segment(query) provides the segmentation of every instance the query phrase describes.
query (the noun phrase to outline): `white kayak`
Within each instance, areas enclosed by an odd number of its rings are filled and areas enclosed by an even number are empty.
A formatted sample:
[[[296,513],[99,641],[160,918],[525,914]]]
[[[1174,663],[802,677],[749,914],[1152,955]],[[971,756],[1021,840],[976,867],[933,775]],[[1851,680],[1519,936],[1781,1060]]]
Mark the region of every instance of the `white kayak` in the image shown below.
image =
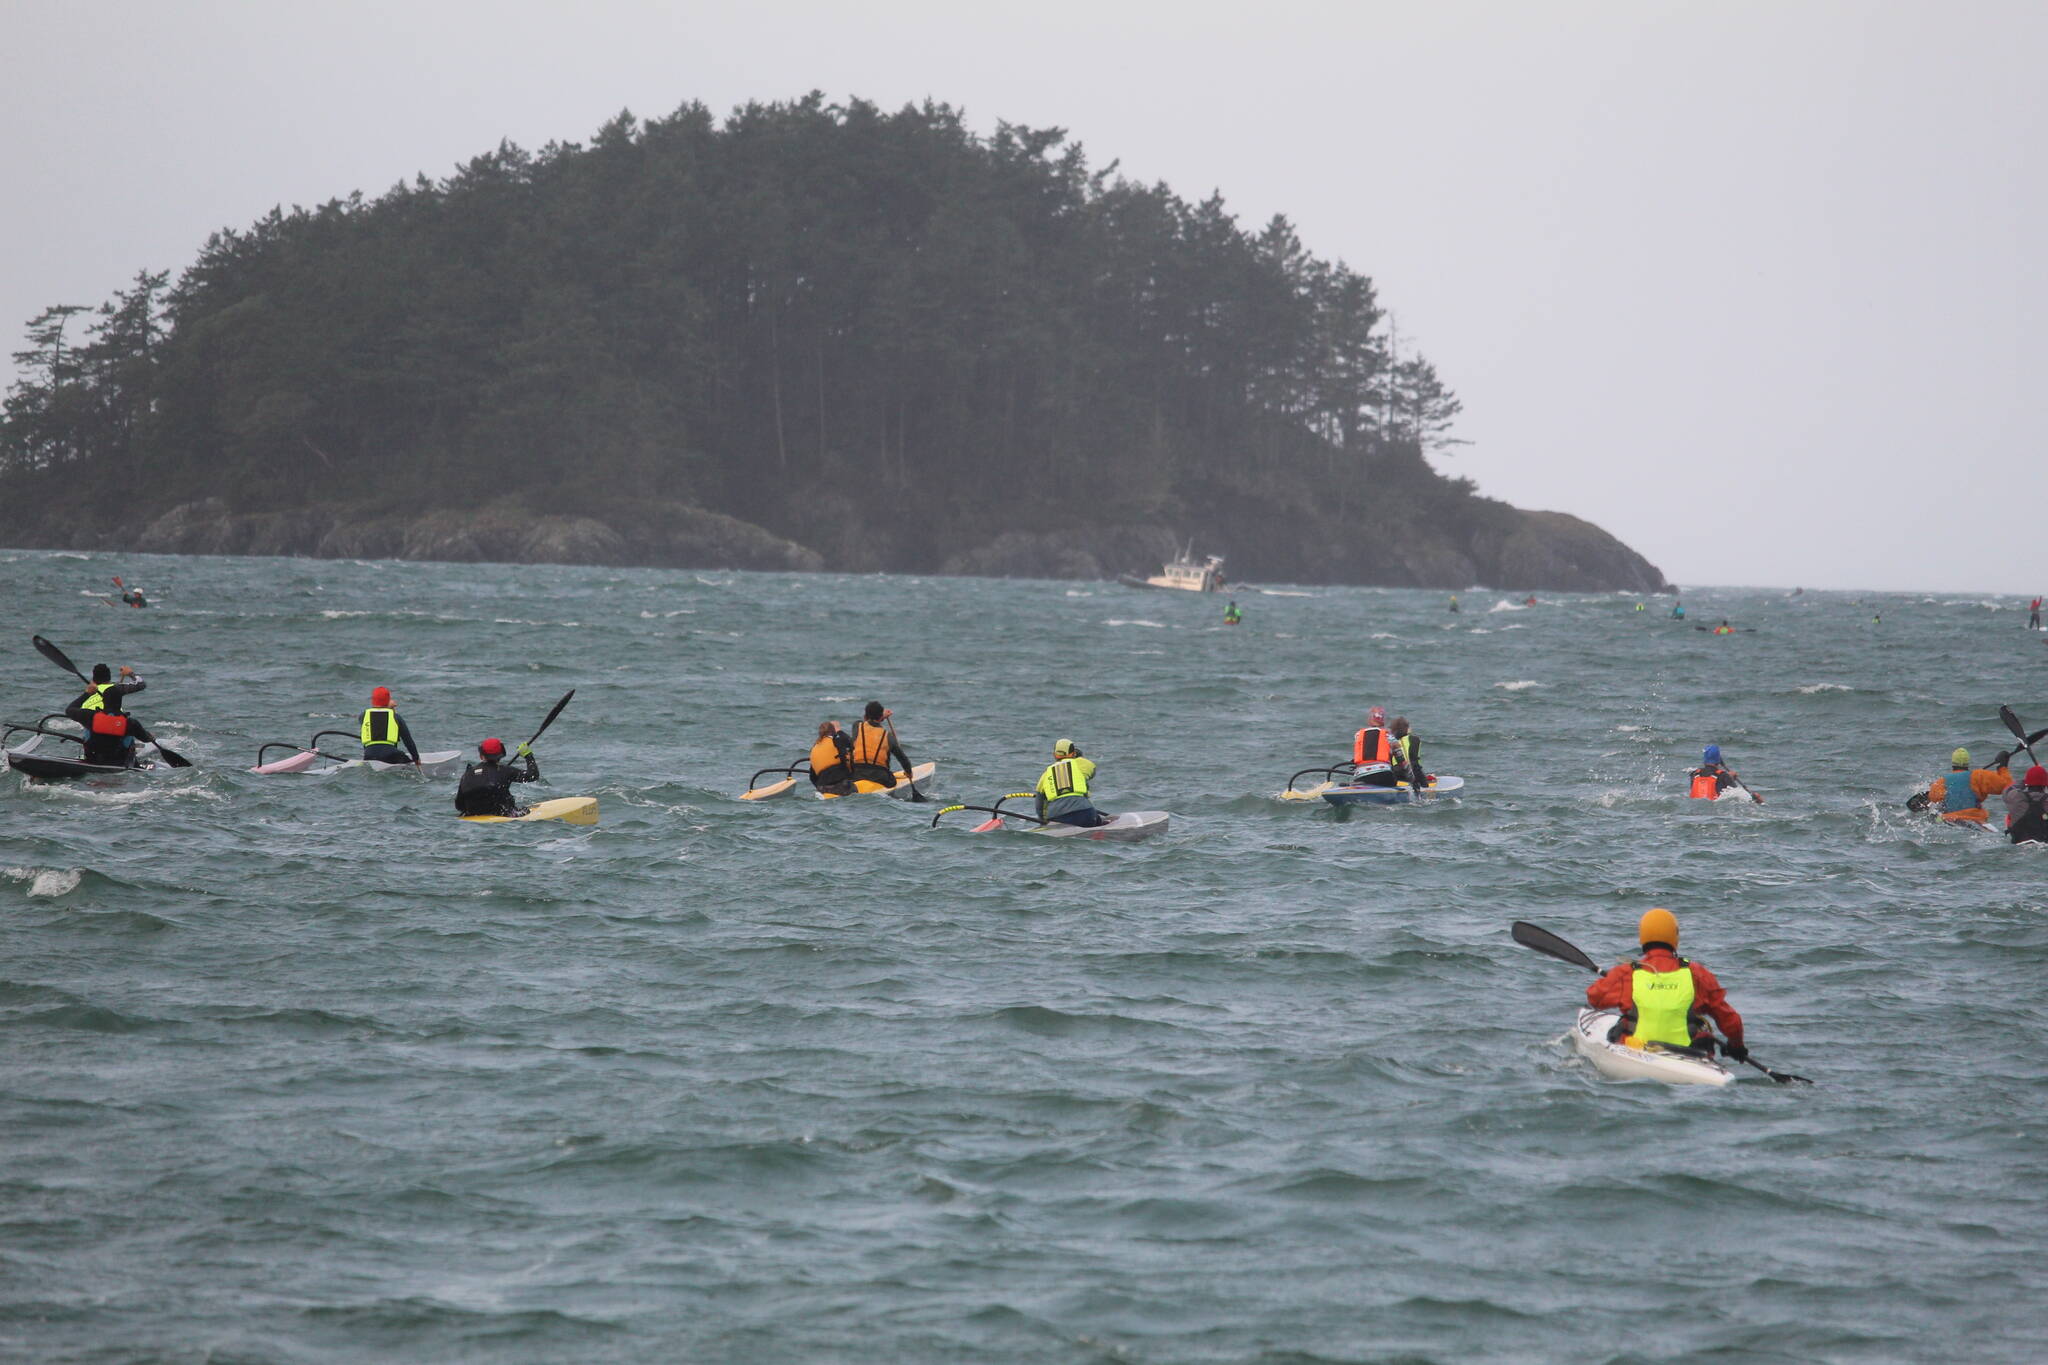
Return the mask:
[[[1602,1075],[1612,1079],[1644,1079],[1676,1084],[1728,1085],[1735,1079],[1733,1073],[1714,1059],[1650,1047],[1636,1048],[1608,1040],[1608,1035],[1621,1018],[1619,1011],[1580,1009],[1571,1036],[1575,1049],[1589,1060]]]
[[[312,766],[324,756],[313,750],[304,750],[279,760],[254,767],[250,772],[267,775],[297,773],[320,776],[355,768],[365,768],[373,772],[415,772],[436,776],[450,775],[459,770],[465,760],[462,751],[430,751],[420,753],[418,765],[357,759],[344,760],[317,769]]]
[[[973,828],[975,833],[1008,830],[1054,838],[1082,838],[1100,841],[1136,841],[1166,832],[1171,814],[1162,810],[1119,813],[1106,824],[1088,827],[1057,823],[1038,824],[1022,817],[1014,825],[999,815]]]
[[[533,821],[561,821],[568,824],[588,826],[597,824],[599,817],[598,799],[594,797],[566,797],[539,802],[522,814],[510,816],[490,815],[467,815],[457,817],[465,821],[477,823],[526,822]]]

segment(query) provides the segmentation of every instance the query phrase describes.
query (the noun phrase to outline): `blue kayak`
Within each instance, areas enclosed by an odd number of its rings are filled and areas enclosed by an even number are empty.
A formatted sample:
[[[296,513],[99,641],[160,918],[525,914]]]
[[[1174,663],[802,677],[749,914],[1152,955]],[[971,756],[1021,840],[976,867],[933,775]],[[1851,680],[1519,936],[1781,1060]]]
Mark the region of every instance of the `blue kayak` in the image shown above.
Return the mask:
[[[1334,786],[1322,792],[1323,799],[1335,806],[1408,804],[1416,800],[1416,793],[1409,783],[1403,782],[1393,787],[1377,786]],[[1454,776],[1435,776],[1424,789],[1425,797],[1458,794],[1464,785],[1464,779]]]

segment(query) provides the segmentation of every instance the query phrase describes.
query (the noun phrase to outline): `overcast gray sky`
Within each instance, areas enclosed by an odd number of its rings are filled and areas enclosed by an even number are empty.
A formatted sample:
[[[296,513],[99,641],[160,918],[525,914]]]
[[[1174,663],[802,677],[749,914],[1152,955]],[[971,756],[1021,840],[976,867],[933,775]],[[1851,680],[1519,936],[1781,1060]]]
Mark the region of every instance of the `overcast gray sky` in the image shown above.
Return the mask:
[[[15,350],[25,321],[50,302],[99,302],[142,267],[183,269],[211,230],[425,172],[434,177],[499,142],[583,141],[610,114],[794,97],[812,89],[894,105],[930,97],[960,106],[983,132],[998,120],[1069,128],[1093,158],[1196,198],[1219,188],[1247,223],[1285,212],[1314,251],[1358,267],[1464,400],[1463,447],[1438,462],[1507,501],[1585,515],[1647,554],[1677,582],[2037,592],[2048,585],[2048,564],[2028,552],[2041,456],[2036,390],[2048,365],[2048,271],[2037,262],[2048,221],[2048,1],[1520,0],[1289,5],[864,3],[275,3],[0,0],[0,183],[5,185],[0,327]]]

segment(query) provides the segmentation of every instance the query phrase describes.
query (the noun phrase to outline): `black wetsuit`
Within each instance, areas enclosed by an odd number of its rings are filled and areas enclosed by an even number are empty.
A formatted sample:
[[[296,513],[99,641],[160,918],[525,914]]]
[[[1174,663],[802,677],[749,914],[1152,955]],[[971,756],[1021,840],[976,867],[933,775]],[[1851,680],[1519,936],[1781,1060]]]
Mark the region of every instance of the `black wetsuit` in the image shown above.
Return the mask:
[[[392,715],[396,725],[398,744],[364,745],[361,756],[364,761],[419,764],[419,750],[402,716],[393,709]]]
[[[528,754],[524,772],[502,762],[485,761],[468,765],[461,776],[454,799],[457,812],[462,815],[518,815],[521,810],[511,791],[512,784],[540,780],[534,755]]]
[[[2028,842],[2048,843],[2048,792],[2016,785],[2008,790],[2005,800],[2009,821],[2007,832],[2010,841],[2016,844]]]
[[[136,766],[136,745],[154,742],[154,737],[138,719],[128,715],[125,735],[100,735],[92,732],[92,718],[98,714],[123,715],[121,698],[145,690],[146,684],[140,678],[128,682],[100,685],[83,693],[65,708],[64,714],[85,728],[86,734],[82,757],[84,762],[109,766]],[[82,704],[95,695],[95,690],[99,691],[108,704],[101,708],[86,710]]]

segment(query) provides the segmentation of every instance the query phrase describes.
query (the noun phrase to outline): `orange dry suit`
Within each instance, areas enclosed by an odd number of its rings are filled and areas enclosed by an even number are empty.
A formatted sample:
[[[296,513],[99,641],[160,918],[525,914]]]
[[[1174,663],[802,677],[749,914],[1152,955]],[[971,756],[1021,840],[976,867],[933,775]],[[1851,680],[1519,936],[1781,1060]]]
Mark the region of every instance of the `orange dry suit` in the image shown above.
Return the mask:
[[[1961,782],[1966,770],[1956,769],[1929,785],[1929,802],[1938,807],[1942,819],[1954,822],[1986,823],[1988,819],[1984,798],[2004,793],[2013,783],[2008,768],[1967,770],[1967,784]]]
[[[1743,1023],[1738,1013],[1727,1003],[1725,990],[1709,970],[1658,945],[1648,948],[1639,959],[1618,964],[1586,988],[1587,1004],[1594,1009],[1619,1009],[1633,1026],[1638,1020],[1635,987],[1639,973],[1653,984],[1678,972],[1689,972],[1690,997],[1684,1001],[1684,1033],[1689,1035],[1682,1040],[1668,1036],[1641,1039],[1684,1046],[1706,1033],[1705,1018],[1711,1018],[1730,1045],[1743,1045]],[[1623,1041],[1635,1041],[1636,1034]],[[1665,1032],[1661,1025],[1653,1031]]]

